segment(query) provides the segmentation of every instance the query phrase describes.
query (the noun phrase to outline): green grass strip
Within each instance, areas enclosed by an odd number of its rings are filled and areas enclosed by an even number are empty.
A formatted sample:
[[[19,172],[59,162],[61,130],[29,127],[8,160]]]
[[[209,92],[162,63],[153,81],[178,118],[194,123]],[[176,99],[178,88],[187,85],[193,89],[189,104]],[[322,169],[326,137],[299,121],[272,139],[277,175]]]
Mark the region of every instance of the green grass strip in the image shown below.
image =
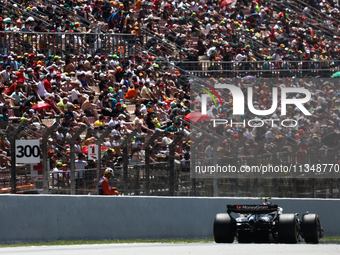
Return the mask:
[[[80,245],[103,244],[108,244],[141,243],[195,243],[203,243],[214,242],[213,238],[207,238],[203,239],[130,239],[108,240],[62,240],[46,242],[24,243],[2,244],[0,244],[0,248],[9,247],[14,247],[35,246],[41,246],[64,245]]]
[[[320,240],[321,243],[340,243],[340,236],[326,236],[321,239]]]

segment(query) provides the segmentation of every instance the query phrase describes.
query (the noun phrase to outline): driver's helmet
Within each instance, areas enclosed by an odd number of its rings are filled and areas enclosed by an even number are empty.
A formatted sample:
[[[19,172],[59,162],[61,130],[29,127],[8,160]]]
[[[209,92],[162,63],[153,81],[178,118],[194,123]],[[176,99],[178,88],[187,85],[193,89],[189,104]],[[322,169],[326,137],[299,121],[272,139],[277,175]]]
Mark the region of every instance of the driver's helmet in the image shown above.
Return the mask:
[[[105,174],[109,174],[114,175],[113,169],[111,168],[106,168],[105,172],[103,173]]]
[[[271,202],[262,202],[262,205],[271,205]]]

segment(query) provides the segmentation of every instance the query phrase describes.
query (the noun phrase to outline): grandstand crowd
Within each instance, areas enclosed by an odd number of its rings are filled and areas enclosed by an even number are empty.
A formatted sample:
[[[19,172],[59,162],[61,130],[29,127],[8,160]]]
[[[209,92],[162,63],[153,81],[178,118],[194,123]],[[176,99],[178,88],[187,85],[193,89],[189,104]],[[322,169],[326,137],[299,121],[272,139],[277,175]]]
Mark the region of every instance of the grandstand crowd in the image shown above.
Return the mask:
[[[57,121],[59,127],[49,140],[50,169],[69,169],[69,160],[63,153],[70,154],[69,144],[73,134],[83,125],[87,126],[86,133],[79,138],[75,148],[79,165],[87,165],[84,146],[95,143],[105,129],[111,126],[112,132],[103,143],[105,153],[102,159],[102,166],[122,166],[122,156],[121,141],[136,128],[139,134],[135,137],[129,152],[130,164],[143,164],[145,160],[144,144],[157,129],[163,134],[152,144],[151,162],[163,162],[169,155],[169,147],[176,133],[184,132],[185,137],[177,144],[175,158],[178,162],[190,159],[190,125],[181,118],[201,109],[200,98],[202,93],[195,90],[197,81],[185,68],[185,61],[207,61],[218,70],[255,70],[254,66],[259,64],[262,70],[273,70],[269,73],[247,77],[245,72],[237,73],[236,80],[222,72],[208,81],[212,86],[216,83],[233,82],[242,89],[252,86],[255,109],[267,110],[272,106],[272,87],[306,87],[312,92],[312,99],[304,106],[311,112],[311,116],[304,116],[298,108],[290,107],[287,116],[282,116],[279,108],[270,118],[280,119],[291,118],[297,121],[297,127],[288,128],[277,125],[260,128],[224,125],[213,127],[210,121],[198,121],[197,125],[208,133],[212,130],[219,135],[228,137],[218,149],[221,156],[232,155],[232,146],[245,137],[249,138],[242,152],[267,138],[264,151],[271,151],[281,139],[288,139],[290,144],[296,144],[304,137],[305,149],[320,142],[327,146],[337,146],[340,127],[340,94],[338,80],[328,79],[338,66],[339,48],[339,7],[336,1],[325,0],[288,2],[261,0],[252,1],[212,0],[179,1],[175,0],[133,1],[73,1],[67,0],[27,1],[0,0],[0,101],[1,119],[6,122],[21,122],[26,120],[30,129],[34,131],[44,130]],[[232,116],[233,100],[229,92],[222,92],[222,105],[209,103],[207,113],[210,118],[231,119],[240,122],[255,118],[248,112],[239,117]],[[115,52],[103,50],[106,41],[90,41],[86,36],[91,33],[106,34],[121,33],[135,35],[136,39],[124,42],[136,52],[131,54],[119,46]],[[316,78],[311,71],[304,73],[297,78],[288,71],[287,62],[290,69],[323,69]],[[204,152],[202,157],[212,157],[211,142],[208,136],[203,142]],[[274,75],[279,69],[285,69],[279,76]],[[301,98],[305,95],[293,94],[292,98]],[[12,32],[23,33],[18,39]],[[75,35],[65,38],[64,33]],[[280,78],[276,80],[267,80],[272,77]]]

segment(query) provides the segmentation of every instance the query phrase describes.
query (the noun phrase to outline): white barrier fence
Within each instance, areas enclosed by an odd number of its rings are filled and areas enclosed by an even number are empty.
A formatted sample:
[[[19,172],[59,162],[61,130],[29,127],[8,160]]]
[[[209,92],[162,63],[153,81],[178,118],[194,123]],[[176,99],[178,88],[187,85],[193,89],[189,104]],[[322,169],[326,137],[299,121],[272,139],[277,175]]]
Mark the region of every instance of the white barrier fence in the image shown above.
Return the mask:
[[[185,197],[126,197],[82,196],[42,195],[0,195],[0,226],[0,243],[58,240],[95,239],[171,238],[194,238],[213,237],[213,221],[216,213],[225,212],[227,204],[259,204],[261,200],[250,198],[207,198],[197,197],[193,198]],[[295,212],[302,214],[308,211],[319,215],[326,235],[340,235],[340,219],[338,215],[340,208],[340,200],[314,199],[284,199],[274,198],[272,202],[284,208],[284,213]]]

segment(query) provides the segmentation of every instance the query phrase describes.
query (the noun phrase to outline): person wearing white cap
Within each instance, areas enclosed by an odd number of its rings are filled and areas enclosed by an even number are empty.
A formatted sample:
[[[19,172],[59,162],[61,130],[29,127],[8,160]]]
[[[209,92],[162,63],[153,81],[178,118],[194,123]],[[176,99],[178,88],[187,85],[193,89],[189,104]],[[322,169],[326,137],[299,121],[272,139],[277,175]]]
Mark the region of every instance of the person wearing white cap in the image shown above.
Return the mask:
[[[106,168],[104,175],[99,181],[98,186],[99,191],[99,195],[119,195],[119,194],[118,190],[114,187],[111,188],[109,181],[114,175],[114,172],[112,168]]]
[[[63,78],[65,81],[61,83],[61,90],[65,91],[69,91],[69,89],[71,86],[71,78],[66,76],[64,73],[62,76],[62,78],[64,74],[64,78]]]
[[[13,71],[18,71],[18,62],[14,60],[13,56],[9,56],[8,58],[10,61],[10,65]]]
[[[26,23],[27,21],[34,22],[35,21],[33,17],[31,15],[30,17],[26,19]]]
[[[34,32],[33,30],[34,28],[33,23],[34,25],[34,21],[33,17],[28,17],[30,18],[27,18],[24,25],[21,30],[23,32]]]

